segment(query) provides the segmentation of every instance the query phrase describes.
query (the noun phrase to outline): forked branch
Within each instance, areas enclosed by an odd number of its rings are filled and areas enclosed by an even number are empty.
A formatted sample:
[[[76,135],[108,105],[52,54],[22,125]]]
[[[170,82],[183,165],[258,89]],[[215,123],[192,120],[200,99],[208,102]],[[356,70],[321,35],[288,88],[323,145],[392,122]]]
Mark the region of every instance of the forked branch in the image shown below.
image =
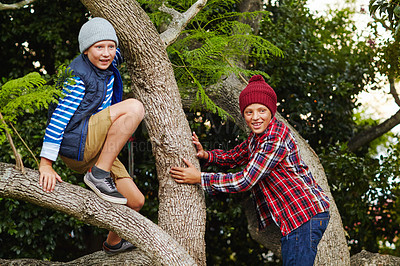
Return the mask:
[[[164,2],[159,10],[168,14],[172,16],[172,21],[164,32],[160,34],[161,39],[166,46],[168,46],[174,42],[178,37],[182,31],[186,26],[200,11],[206,4],[208,0],[199,0],[191,6],[185,13],[181,13],[171,8],[165,6]]]
[[[16,148],[14,144],[11,136],[7,129],[7,125],[2,114],[0,113],[0,118],[1,122],[4,126],[4,130],[8,141],[9,141],[11,147],[14,155],[15,157],[16,164],[15,168],[20,171],[25,175],[25,169],[23,164],[22,159]]]

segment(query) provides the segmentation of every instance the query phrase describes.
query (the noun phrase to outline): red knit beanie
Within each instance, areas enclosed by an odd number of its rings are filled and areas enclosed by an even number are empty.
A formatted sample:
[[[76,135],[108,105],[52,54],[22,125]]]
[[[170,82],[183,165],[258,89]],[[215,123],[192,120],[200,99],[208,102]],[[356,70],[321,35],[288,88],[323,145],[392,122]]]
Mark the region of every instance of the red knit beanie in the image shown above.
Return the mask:
[[[276,94],[272,88],[266,83],[261,75],[255,75],[249,80],[248,84],[244,90],[240,93],[239,100],[239,105],[242,115],[246,107],[250,105],[255,103],[262,104],[268,107],[271,112],[272,116],[274,116],[276,112],[277,108],[277,98]]]

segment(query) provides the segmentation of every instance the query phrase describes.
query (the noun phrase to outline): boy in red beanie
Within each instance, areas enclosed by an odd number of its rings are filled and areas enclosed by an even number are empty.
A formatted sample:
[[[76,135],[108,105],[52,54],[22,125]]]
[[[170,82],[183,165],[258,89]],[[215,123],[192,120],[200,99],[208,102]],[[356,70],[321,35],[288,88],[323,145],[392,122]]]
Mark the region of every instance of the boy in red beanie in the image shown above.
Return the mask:
[[[247,140],[229,151],[217,150],[208,151],[204,150],[195,133],[193,133],[192,139],[197,151],[197,155],[199,159],[207,160],[207,164],[211,164],[233,168],[239,166],[246,165],[243,171],[235,173],[213,173],[199,172],[189,160],[183,159],[188,166],[188,168],[172,167],[170,173],[177,183],[200,184],[208,193],[215,194],[219,192],[232,193],[251,191],[255,205],[260,229],[264,228],[273,223],[279,227],[282,234],[281,243],[283,265],[313,265],[317,251],[317,246],[325,231],[329,221],[329,200],[327,196],[316,182],[308,168],[301,158],[294,136],[286,125],[274,117],[277,107],[277,98],[275,92],[264,80],[260,74],[251,78],[249,83],[239,96],[239,103],[241,112],[251,132]]]

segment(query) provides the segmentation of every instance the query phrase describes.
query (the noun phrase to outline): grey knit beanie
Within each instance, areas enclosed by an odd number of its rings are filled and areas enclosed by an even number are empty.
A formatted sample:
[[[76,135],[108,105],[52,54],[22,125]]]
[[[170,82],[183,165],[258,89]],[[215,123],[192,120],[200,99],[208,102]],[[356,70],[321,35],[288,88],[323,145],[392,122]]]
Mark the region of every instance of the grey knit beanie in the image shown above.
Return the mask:
[[[118,46],[118,39],[115,30],[111,24],[105,19],[98,17],[96,17],[83,24],[78,35],[79,47],[81,53],[85,52],[89,48],[95,43],[101,41],[106,40],[110,40],[115,41],[117,48]]]

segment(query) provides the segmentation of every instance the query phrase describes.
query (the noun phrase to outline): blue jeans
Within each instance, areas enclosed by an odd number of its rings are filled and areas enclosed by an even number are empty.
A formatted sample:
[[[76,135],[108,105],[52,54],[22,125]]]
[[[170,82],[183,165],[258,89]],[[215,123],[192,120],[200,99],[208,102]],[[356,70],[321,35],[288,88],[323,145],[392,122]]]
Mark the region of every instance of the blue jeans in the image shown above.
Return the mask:
[[[303,266],[308,265],[312,266],[314,262],[317,252],[317,247],[326,229],[329,222],[330,216],[328,211],[326,212],[320,213],[311,218],[310,220],[299,227],[287,235],[281,238],[281,245],[283,265],[292,266],[299,265]]]

